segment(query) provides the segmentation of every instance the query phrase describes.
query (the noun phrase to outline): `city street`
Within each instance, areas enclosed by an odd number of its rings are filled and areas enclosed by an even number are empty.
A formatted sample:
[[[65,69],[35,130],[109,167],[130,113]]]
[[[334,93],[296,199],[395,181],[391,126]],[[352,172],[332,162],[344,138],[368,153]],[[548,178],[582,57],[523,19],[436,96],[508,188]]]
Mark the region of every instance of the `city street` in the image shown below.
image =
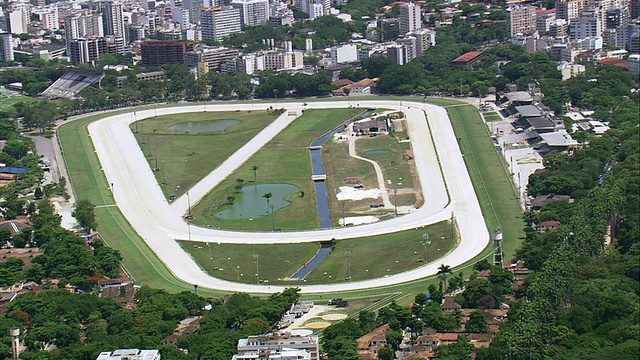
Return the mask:
[[[327,285],[300,286],[304,293],[330,292],[371,288],[418,279],[435,274],[442,263],[454,267],[470,260],[483,250],[489,242],[489,235],[471,182],[445,109],[429,104],[392,101],[356,101],[358,107],[384,108],[403,111],[406,115],[418,173],[425,200],[424,206],[410,213],[391,220],[353,227],[301,232],[271,232],[257,233],[224,231],[190,226],[182,219],[188,210],[188,203],[194,204],[198,201],[300,115],[303,109],[318,109],[348,107],[348,102],[331,101],[314,103],[282,103],[288,110],[194,186],[184,195],[171,204],[167,202],[146,159],[128,126],[132,121],[154,116],[154,110],[137,111],[134,119],[130,113],[106,117],[89,125],[89,132],[118,206],[133,227],[174,274],[183,281],[203,287],[238,292],[279,292],[285,287],[234,283],[214,278],[203,272],[187,253],[180,248],[175,239],[220,243],[253,243],[258,244],[307,242],[378,235],[425,226],[455,217],[461,242],[458,247],[436,262],[408,271],[383,278]],[[264,110],[269,104],[246,104],[205,105],[206,111]],[[158,115],[203,111],[203,105],[156,109]]]

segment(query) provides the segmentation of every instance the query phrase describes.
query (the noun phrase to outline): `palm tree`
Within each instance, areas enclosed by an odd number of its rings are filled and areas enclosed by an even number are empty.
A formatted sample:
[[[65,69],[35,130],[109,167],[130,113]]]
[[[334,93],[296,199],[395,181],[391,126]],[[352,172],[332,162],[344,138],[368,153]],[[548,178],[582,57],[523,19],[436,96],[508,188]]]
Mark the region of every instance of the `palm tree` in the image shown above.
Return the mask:
[[[270,198],[273,196],[271,192],[267,192],[269,193],[266,193],[262,196],[266,199],[267,203],[267,215],[269,215],[270,203]]]
[[[442,264],[441,265],[438,269],[438,273],[437,274],[439,279],[444,283],[443,290],[446,294],[446,282],[447,274],[452,274],[452,270],[451,270],[450,266]]]
[[[254,183],[256,183],[257,179],[257,174],[258,166],[255,165],[251,167],[252,172],[253,170],[254,176]]]

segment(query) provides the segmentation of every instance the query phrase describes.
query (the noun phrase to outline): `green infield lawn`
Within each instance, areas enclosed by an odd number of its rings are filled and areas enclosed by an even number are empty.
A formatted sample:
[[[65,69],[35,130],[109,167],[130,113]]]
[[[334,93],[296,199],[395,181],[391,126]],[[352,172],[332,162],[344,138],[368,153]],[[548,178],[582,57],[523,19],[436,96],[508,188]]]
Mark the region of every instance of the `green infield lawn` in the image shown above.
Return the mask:
[[[263,111],[243,111],[241,112],[210,112],[175,114],[148,118],[134,123],[129,126],[135,134],[136,138],[152,169],[158,169],[155,173],[158,182],[167,184],[161,188],[168,199],[170,195],[180,196],[220,164],[273,121],[277,115]],[[223,131],[213,131],[190,134],[184,131],[169,130],[169,126],[187,123],[200,124],[217,120],[239,120],[239,124],[231,126]]]
[[[288,230],[316,229],[318,220],[311,171],[310,153],[308,147],[313,140],[361,111],[360,109],[332,109],[328,110],[308,110],[265,146],[208,194],[191,210],[194,217],[193,223],[200,226],[209,226],[225,229],[237,229],[246,231],[271,230],[274,223],[277,229]],[[291,184],[297,186],[301,191],[286,198],[291,204],[269,215],[250,219],[225,219],[213,216],[214,214],[229,207],[230,197],[235,201],[241,195],[236,187],[238,179],[243,179],[246,186],[252,183],[254,175],[252,166],[257,166],[257,184]]]
[[[258,255],[260,281],[268,280],[269,284],[316,284],[344,282],[348,274],[348,269],[345,254],[347,250],[351,251],[351,275],[353,280],[363,280],[397,273],[424,265],[425,249],[422,242],[424,233],[429,234],[431,242],[427,247],[427,261],[431,262],[452,250],[456,244],[451,238],[452,230],[449,222],[442,222],[427,227],[371,237],[359,238],[338,241],[335,248],[327,258],[302,281],[291,281],[282,279],[293,276],[320,248],[319,243],[288,244],[276,245],[252,245],[230,244],[204,243],[184,241],[179,242],[182,248],[190,254],[203,270],[212,275],[227,280],[239,282],[256,282],[256,263],[254,255]]]
[[[28,103],[36,102],[40,100],[41,99],[36,98],[19,95],[14,95],[16,96],[6,97],[0,98],[0,111],[6,111],[15,104],[23,102]]]

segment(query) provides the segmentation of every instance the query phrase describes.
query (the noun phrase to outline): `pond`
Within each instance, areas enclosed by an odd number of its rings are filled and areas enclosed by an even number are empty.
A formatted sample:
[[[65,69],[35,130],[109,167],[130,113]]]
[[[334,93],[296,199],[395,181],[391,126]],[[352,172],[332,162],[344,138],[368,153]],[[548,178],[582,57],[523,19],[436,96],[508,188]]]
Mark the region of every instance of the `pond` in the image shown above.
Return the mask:
[[[172,130],[186,132],[190,134],[194,134],[215,132],[219,132],[224,133],[226,129],[232,126],[237,125],[242,122],[238,120],[228,119],[226,120],[218,120],[206,121],[188,122],[175,124],[169,127],[168,130]]]
[[[289,184],[258,184],[243,187],[241,191],[242,195],[241,198],[228,208],[215,214],[215,217],[227,219],[249,219],[267,216],[268,214],[267,200],[262,196],[270,192],[273,196],[269,199],[269,203],[273,208],[274,212],[291,204],[290,202],[284,199],[285,196],[296,193],[300,191],[299,187]]]
[[[385,154],[388,152],[385,150],[369,150],[371,151],[366,151],[365,154],[368,155]]]

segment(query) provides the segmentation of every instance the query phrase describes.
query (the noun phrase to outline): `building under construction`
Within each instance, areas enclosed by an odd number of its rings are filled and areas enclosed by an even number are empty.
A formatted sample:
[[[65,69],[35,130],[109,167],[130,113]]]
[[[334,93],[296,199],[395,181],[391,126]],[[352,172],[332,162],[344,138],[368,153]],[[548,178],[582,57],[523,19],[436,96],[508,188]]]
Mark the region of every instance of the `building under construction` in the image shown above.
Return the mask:
[[[185,64],[185,55],[187,51],[193,51],[193,44],[194,43],[176,40],[150,40],[142,43],[141,47],[142,65],[149,67],[155,67],[167,64]]]

